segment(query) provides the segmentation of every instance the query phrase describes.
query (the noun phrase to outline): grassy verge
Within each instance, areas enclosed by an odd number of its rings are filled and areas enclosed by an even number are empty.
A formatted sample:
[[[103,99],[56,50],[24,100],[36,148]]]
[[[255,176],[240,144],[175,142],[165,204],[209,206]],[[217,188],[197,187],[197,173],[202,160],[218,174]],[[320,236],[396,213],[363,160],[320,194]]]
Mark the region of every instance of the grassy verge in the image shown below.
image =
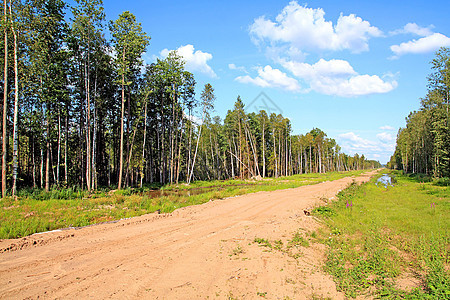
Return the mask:
[[[329,247],[325,269],[333,276],[339,289],[350,297],[365,295],[391,299],[450,299],[450,231],[450,188],[441,182],[433,182],[421,177],[408,177],[396,172],[391,172],[395,182],[393,186],[384,187],[382,184],[376,185],[377,177],[362,186],[352,185],[338,195],[339,200],[327,207],[315,209],[314,213],[322,218],[328,226],[319,236]]]
[[[164,186],[155,191],[155,185],[137,189],[128,189],[117,191],[100,190],[90,194],[84,191],[73,189],[55,190],[48,192],[40,190],[24,190],[20,191],[17,199],[7,198],[0,200],[0,239],[21,237],[35,233],[62,228],[83,226],[137,216],[158,211],[167,213],[181,207],[199,204],[212,200],[261,191],[268,191],[291,188],[333,180],[362,173],[364,171],[355,171],[351,172],[332,172],[324,174],[306,174],[259,181],[231,180],[224,181],[196,182],[188,186],[184,184]]]

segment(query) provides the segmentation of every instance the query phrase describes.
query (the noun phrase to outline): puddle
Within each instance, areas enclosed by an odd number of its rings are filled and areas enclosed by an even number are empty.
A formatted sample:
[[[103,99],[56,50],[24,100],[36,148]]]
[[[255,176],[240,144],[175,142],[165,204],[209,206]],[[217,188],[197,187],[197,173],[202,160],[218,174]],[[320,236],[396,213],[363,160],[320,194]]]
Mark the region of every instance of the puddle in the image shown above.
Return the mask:
[[[386,189],[389,186],[393,186],[393,178],[388,174],[383,174],[383,176],[382,176],[377,180],[376,184],[378,185],[382,184]]]

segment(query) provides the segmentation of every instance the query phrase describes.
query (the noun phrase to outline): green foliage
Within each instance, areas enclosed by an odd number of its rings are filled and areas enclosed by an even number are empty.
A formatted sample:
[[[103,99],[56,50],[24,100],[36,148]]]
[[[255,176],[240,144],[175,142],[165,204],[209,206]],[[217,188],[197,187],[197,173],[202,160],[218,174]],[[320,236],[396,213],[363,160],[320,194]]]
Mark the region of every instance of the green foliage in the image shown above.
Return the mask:
[[[269,240],[262,238],[256,238],[255,237],[254,242],[260,245],[265,247],[272,248],[272,245]]]
[[[117,65],[119,66],[118,71],[118,75],[124,75],[126,79],[129,79],[128,75],[131,71],[135,71],[135,68],[142,64],[141,55],[145,50],[149,43],[150,37],[142,31],[142,25],[136,21],[136,17],[130,11],[126,11],[119,15],[117,20],[113,22],[111,21],[109,26],[112,37],[112,43],[117,53],[116,57]]]
[[[309,247],[309,242],[298,232],[296,232],[293,237],[292,240],[289,241],[288,246],[289,247],[296,247],[300,246],[305,247]]]
[[[312,212],[315,214],[321,215],[326,217],[330,217],[336,214],[334,210],[331,208],[327,206],[322,206],[315,208]]]
[[[436,53],[436,57],[432,61],[432,72],[428,78],[428,93],[425,98],[421,99],[421,107],[419,111],[411,112],[407,119],[406,128],[400,128],[397,137],[397,143],[395,152],[389,163],[389,167],[393,169],[403,170],[407,173],[424,173],[438,178],[450,176],[450,150],[449,109],[450,73],[450,48],[442,48]]]

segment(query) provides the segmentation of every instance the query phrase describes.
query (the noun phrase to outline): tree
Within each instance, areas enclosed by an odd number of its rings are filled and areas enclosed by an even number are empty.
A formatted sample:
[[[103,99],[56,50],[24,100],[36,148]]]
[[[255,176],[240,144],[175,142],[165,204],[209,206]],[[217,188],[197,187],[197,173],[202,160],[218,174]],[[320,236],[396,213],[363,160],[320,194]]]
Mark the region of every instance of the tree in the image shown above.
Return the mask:
[[[102,35],[102,24],[105,18],[102,5],[102,0],[77,0],[78,6],[73,8],[72,11],[74,18],[72,25],[72,35],[76,42],[71,44],[77,46],[74,50],[78,57],[78,60],[81,65],[79,69],[81,73],[79,82],[81,83],[80,92],[84,94],[85,102],[86,128],[85,132],[86,140],[86,181],[87,189],[90,191],[94,183],[94,177],[93,173],[95,169],[94,159],[95,153],[92,139],[91,108],[91,102],[92,94],[91,90],[96,90],[92,86],[93,81],[96,88],[95,82],[97,75],[97,63],[95,60],[95,55],[104,43],[104,39]],[[92,76],[95,80],[90,80]],[[96,134],[94,126],[94,136]]]
[[[421,101],[421,107],[419,111],[412,112],[406,119],[406,128],[401,128],[397,136],[397,143],[395,152],[390,161],[390,167],[401,169],[405,172],[433,174],[436,177],[443,177],[450,176],[450,152],[449,107],[450,79],[450,49],[446,48],[442,48],[436,53],[436,57],[432,61],[432,72],[428,78],[428,93]]]
[[[187,183],[190,184],[192,178],[196,160],[199,143],[201,136],[203,125],[204,120],[209,117],[210,110],[211,111],[214,107],[214,102],[216,99],[212,85],[208,83],[207,85],[206,83],[203,92],[202,90],[201,99],[202,117],[198,135],[197,140],[196,147],[193,159],[191,170],[190,170]]]
[[[3,79],[4,83],[3,94],[3,111],[2,134],[2,198],[6,197],[6,183],[7,161],[6,163],[7,157],[6,158],[7,145],[6,134],[7,130],[6,126],[7,120],[7,115],[8,93],[8,31],[7,4],[7,0],[4,0],[4,13],[2,21],[4,30],[4,75]]]
[[[14,53],[14,99],[13,134],[13,175],[12,196],[14,197],[16,193],[17,186],[18,160],[18,121],[19,99],[19,93],[18,70],[18,45],[17,30],[15,24],[15,20],[13,20],[12,5],[10,0],[9,3],[9,12],[11,20],[11,31],[13,35],[14,41],[13,45]]]
[[[110,30],[112,34],[112,41],[116,54],[116,59],[117,71],[120,78],[121,89],[122,93],[121,98],[122,102],[121,107],[120,148],[119,161],[119,170],[118,189],[120,190],[122,186],[123,168],[124,129],[125,92],[125,87],[131,84],[129,81],[131,73],[142,64],[141,57],[149,43],[150,38],[142,30],[142,25],[136,22],[136,19],[134,15],[128,11],[124,11],[116,21],[110,23]]]

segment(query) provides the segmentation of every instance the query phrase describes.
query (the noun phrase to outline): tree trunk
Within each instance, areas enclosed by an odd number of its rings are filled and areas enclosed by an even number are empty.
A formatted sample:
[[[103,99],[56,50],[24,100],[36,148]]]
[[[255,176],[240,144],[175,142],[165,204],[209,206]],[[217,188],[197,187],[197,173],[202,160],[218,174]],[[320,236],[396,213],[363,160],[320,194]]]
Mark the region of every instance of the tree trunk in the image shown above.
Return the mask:
[[[56,181],[56,185],[59,186],[60,178],[60,161],[61,143],[61,115],[60,117],[61,112],[59,109],[58,116],[58,132],[57,151],[57,160]]]
[[[48,104],[47,109],[47,124],[46,135],[47,133],[46,140],[46,161],[45,180],[45,191],[49,192],[50,182],[50,177],[49,179],[50,173],[50,145],[51,147],[50,138],[50,126],[49,109]]]
[[[85,74],[84,72],[85,80],[86,102],[86,182],[87,190],[91,192],[91,172],[92,168],[91,159],[91,137],[90,132],[91,134],[90,125],[90,89],[89,66],[89,50],[88,48],[87,60],[85,63]]]
[[[309,153],[309,163],[310,173],[312,173],[312,146],[310,142]]]
[[[180,129],[179,133],[179,137],[178,152],[178,157],[176,171],[176,184],[180,183],[179,182],[179,178],[181,165],[180,166],[181,160],[181,146],[182,136],[182,132]]]
[[[65,155],[64,160],[65,178],[65,185],[67,188],[68,184],[68,131],[69,133],[68,126],[68,117],[69,113],[68,111],[68,107],[67,105],[67,110],[65,118],[65,134],[64,157]]]
[[[191,120],[191,111],[189,108],[189,134],[188,149],[188,153],[186,178],[186,182],[187,182],[189,178],[190,172],[189,173],[191,162],[191,156],[192,132],[192,126],[193,122]]]
[[[266,169],[265,156],[265,122],[263,122],[262,133],[262,144],[263,160],[263,168],[262,177],[264,178],[266,173]]]
[[[15,76],[14,80],[15,84],[14,99],[14,106],[13,129],[13,179],[12,196],[14,197],[16,193],[17,187],[18,160],[18,109],[19,111],[18,105],[19,97],[18,74],[18,67],[17,46],[18,48],[17,39],[17,35],[15,29],[12,24],[11,27],[14,39],[14,70]],[[12,16],[11,0],[9,0],[9,6],[10,16]]]
[[[321,148],[319,143],[318,145],[318,151],[319,167],[319,173],[322,173],[322,167]]]
[[[43,188],[44,184],[44,180],[43,182],[44,176],[44,161],[43,150],[41,146],[40,151],[41,160],[40,165],[40,187]]]
[[[97,107],[96,103],[97,91],[97,69],[95,69],[94,93],[94,98],[93,119],[93,127],[92,148],[92,169],[91,174],[92,180],[92,184],[91,186],[94,190],[97,189],[98,182],[96,165],[97,163],[96,159],[97,151],[97,134],[98,130],[97,117]]]
[[[7,121],[7,106],[8,84],[8,46],[7,26],[5,26],[4,31],[4,87],[3,92],[4,96],[3,103],[3,112],[2,135],[2,198],[6,197],[6,172],[7,164],[6,160],[7,160],[6,154],[7,150],[6,129]],[[7,21],[7,7],[6,0],[4,0],[4,14],[5,24]]]
[[[121,114],[121,121],[120,142],[120,147],[119,168],[119,172],[118,189],[120,190],[122,187],[123,166],[123,154],[124,126],[124,113],[125,97],[125,93],[124,88],[125,82],[124,73],[122,73],[122,81],[121,85],[122,89],[122,93]],[[125,62],[125,50],[123,53],[123,65]]]
[[[275,166],[274,177],[277,178],[278,176],[278,169],[276,148],[276,140],[275,135],[275,131],[273,128],[272,132],[273,138],[273,144],[274,160]]]
[[[33,180],[33,188],[36,188],[36,176],[35,171],[36,173],[35,155],[35,146],[34,139],[35,138],[31,137],[32,141],[32,168],[33,176],[32,174]]]
[[[140,185],[141,189],[143,185],[144,175],[145,155],[146,138],[147,132],[147,102],[145,99],[144,117],[144,134],[143,139],[142,158],[141,167],[140,171],[141,175],[140,181]]]
[[[201,135],[203,124],[203,118],[205,117],[202,117],[202,125],[200,125],[199,133],[196,145],[196,147],[193,159],[191,170],[187,184],[191,184],[190,183],[192,179],[195,164],[198,148],[198,147]]]

